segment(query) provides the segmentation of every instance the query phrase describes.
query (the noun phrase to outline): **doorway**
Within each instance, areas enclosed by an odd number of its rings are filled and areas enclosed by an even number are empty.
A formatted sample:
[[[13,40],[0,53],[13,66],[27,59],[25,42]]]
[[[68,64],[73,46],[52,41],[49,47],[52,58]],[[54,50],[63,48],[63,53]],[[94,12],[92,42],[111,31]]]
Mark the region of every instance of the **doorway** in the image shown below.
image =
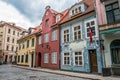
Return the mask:
[[[97,73],[98,72],[98,68],[97,59],[96,50],[89,50],[90,63],[90,68],[92,73]]]
[[[5,55],[5,63],[7,63],[7,61],[8,55]]]
[[[38,56],[38,67],[41,67],[41,53],[39,51]]]
[[[33,67],[33,64],[34,60],[33,62],[34,58],[34,54],[32,52],[31,57],[31,67]]]

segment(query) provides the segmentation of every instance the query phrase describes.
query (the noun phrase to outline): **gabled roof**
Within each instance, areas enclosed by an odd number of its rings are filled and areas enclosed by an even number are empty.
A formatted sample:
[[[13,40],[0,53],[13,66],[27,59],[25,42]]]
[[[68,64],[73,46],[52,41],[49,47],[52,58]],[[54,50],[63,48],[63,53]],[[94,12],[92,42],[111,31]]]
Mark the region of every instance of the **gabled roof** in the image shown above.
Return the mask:
[[[62,12],[60,13],[63,14],[63,15],[60,20],[61,21],[59,21],[51,26],[52,27],[56,26],[56,25],[65,23],[66,22],[76,18],[84,15],[90,12],[95,10],[94,5],[94,0],[83,0],[83,1],[76,3],[72,6],[69,8],[68,8]],[[70,17],[69,14],[70,9],[75,6],[79,4],[83,4],[84,3],[87,7],[87,8],[85,12],[81,12]]]
[[[69,21],[84,15],[95,10],[94,5],[94,0],[84,0],[80,2],[73,5],[69,10],[76,5],[84,3],[87,7],[88,8],[84,11],[86,12],[81,12],[70,17],[69,18],[69,13],[67,13],[66,17],[59,23],[62,24]]]
[[[39,32],[39,31],[41,31],[41,27],[40,27],[41,25],[36,26],[35,28],[32,28],[33,29],[35,30],[31,34],[26,34],[25,37],[21,37],[19,40],[23,39],[29,36],[33,35]],[[27,33],[28,33],[28,30]],[[31,27],[30,28],[31,28]]]

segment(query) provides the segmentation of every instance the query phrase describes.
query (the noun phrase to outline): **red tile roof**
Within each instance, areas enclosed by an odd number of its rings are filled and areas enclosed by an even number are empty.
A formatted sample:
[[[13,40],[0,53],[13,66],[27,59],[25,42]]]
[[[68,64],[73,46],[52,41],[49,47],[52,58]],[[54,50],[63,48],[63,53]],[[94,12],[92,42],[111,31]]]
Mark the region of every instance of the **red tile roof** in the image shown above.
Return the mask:
[[[64,23],[71,20],[86,14],[90,12],[95,10],[94,5],[94,0],[84,0],[80,2],[75,4],[72,6],[71,6],[69,10],[76,5],[84,3],[87,7],[86,11],[84,12],[79,13],[70,17],[69,18],[69,13],[67,13],[67,15],[63,18],[65,19],[61,20],[60,24]]]
[[[41,25],[36,26],[35,28],[29,27],[32,28],[34,31],[30,34],[26,34],[25,37],[22,37],[18,40],[20,40],[27,37],[35,34],[41,31]],[[28,32],[29,31],[25,32],[28,33]]]

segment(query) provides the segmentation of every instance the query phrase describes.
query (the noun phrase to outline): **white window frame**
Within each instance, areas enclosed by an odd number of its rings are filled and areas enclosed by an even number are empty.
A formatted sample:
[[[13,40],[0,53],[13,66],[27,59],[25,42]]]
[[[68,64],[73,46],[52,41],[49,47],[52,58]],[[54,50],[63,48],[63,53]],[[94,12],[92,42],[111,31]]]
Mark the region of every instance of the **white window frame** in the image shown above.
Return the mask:
[[[50,54],[46,53],[44,55],[44,63],[48,63],[49,59],[49,55]]]
[[[38,43],[39,45],[42,44],[42,36],[39,36],[38,39]]]
[[[57,31],[58,30],[54,30],[52,33],[52,41],[58,40],[57,39],[57,34],[58,36]]]
[[[93,37],[98,37],[98,26],[97,26],[96,18],[85,21],[84,26],[85,26],[85,35],[86,35],[86,38],[89,38],[89,37],[87,37],[87,28],[89,28],[89,27],[86,27],[86,24],[89,22],[89,23],[91,22],[94,21],[94,24],[95,24],[95,35]],[[90,27],[91,27],[91,26]]]
[[[57,64],[57,52],[53,52],[51,56],[52,58],[52,64]]]
[[[71,65],[71,61],[70,52],[64,52],[63,55],[63,65]],[[65,55],[65,53],[69,53],[70,54],[65,57],[69,57],[69,64],[65,64],[65,59],[64,61]]]
[[[73,54],[73,60],[74,66],[80,66],[84,66],[84,60],[83,51],[77,51],[73,52],[74,56]],[[78,65],[75,64],[75,57],[77,56],[77,57],[81,56],[82,57],[82,61],[81,59],[82,62],[82,65],[78,64]],[[81,52],[81,55],[77,55],[75,55],[75,52]],[[78,61],[79,61],[79,60],[78,59]]]
[[[70,42],[70,28],[66,28],[62,30],[62,42],[64,43],[68,43],[66,42],[64,42],[64,32],[65,30],[69,30],[69,34],[68,32],[69,36],[69,41],[68,42]]]
[[[74,24],[72,27],[73,36],[73,40],[75,40],[74,32],[74,28],[78,26],[80,26],[81,35],[81,39],[80,40],[82,39],[82,27],[81,23],[77,23],[79,24]],[[77,32],[78,34],[78,29]],[[78,40],[78,39],[77,38],[77,40]]]
[[[44,41],[45,43],[49,42],[49,33],[48,33],[44,35]]]

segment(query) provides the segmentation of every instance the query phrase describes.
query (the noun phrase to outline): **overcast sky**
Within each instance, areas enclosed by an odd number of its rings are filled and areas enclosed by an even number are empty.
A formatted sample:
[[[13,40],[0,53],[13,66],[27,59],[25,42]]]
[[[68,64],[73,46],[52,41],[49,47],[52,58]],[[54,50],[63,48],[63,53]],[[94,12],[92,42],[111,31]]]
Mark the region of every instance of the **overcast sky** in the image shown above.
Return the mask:
[[[40,24],[41,20],[45,10],[45,7],[48,5],[50,5],[52,9],[56,10],[56,11],[60,12],[74,4],[79,1],[81,0],[0,0],[0,21],[3,20],[1,21],[15,22],[17,25],[27,29],[29,27],[35,27],[35,26]]]

